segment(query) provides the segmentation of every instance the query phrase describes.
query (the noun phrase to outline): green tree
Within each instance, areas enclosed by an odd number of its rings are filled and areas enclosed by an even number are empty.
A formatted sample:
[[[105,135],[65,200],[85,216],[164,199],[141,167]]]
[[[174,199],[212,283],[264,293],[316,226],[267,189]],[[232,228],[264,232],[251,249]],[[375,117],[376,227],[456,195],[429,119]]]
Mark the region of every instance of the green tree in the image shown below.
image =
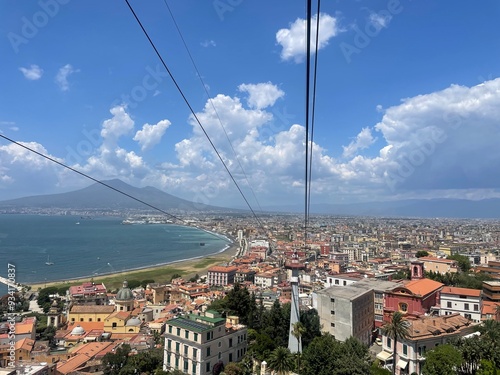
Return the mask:
[[[464,272],[468,272],[471,268],[471,264],[469,259],[467,256],[456,254],[446,257],[448,258],[446,259],[456,260],[460,269]]]
[[[278,375],[285,375],[294,368],[294,362],[293,357],[288,348],[279,347],[272,351],[268,361],[268,366],[271,370],[276,371]]]
[[[152,284],[156,282],[155,281],[154,279],[146,279],[141,281],[141,286],[145,288],[148,284]]]
[[[423,250],[418,250],[420,251],[417,251],[415,256],[418,258],[429,256],[429,253],[427,251]]]
[[[244,371],[243,370],[239,364],[232,362],[231,362],[227,364],[224,369],[224,373],[227,375],[244,375]]]
[[[321,337],[321,326],[319,317],[318,313],[316,309],[310,309],[303,312],[301,310],[300,319],[301,323],[303,324],[306,330],[303,334],[301,338],[302,342],[302,347],[304,350],[315,337]]]
[[[397,362],[397,342],[408,337],[409,323],[404,318],[402,313],[396,310],[393,314],[390,322],[386,323],[382,328],[383,334],[387,336],[393,340],[393,363],[392,374],[395,375],[395,365]]]
[[[456,374],[458,369],[462,365],[463,359],[460,351],[450,344],[446,344],[438,346],[434,349],[427,352],[426,355],[426,360],[423,370],[423,375],[443,375]]]
[[[479,369],[476,373],[476,375],[496,375],[500,374],[500,370],[496,368],[492,362],[487,360],[481,360]]]
[[[108,353],[104,356],[102,360],[102,364],[104,369],[103,371],[105,375],[118,375],[123,367],[125,367],[131,347],[127,344],[124,344],[116,349],[116,353]]]
[[[178,273],[174,273],[171,278],[170,281],[172,281],[174,279],[178,278],[182,278],[182,275]]]
[[[367,347],[354,338],[349,338],[343,343],[336,340],[330,334],[326,334],[315,338],[304,351],[302,357],[302,375],[342,375],[346,374],[353,375],[365,375],[370,373],[370,361]]]
[[[299,351],[297,357],[297,370],[300,375],[300,358],[301,354],[300,350],[301,346],[301,339],[306,330],[305,326],[299,321],[299,322],[294,323],[292,326],[292,335],[297,339],[299,347]]]

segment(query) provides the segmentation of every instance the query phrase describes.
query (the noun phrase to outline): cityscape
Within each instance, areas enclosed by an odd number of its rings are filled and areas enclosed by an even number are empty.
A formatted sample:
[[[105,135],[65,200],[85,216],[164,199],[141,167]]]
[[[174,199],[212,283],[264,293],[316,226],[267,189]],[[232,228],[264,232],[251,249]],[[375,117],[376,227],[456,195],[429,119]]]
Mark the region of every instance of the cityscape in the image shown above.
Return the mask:
[[[485,325],[500,322],[500,261],[499,257],[500,221],[489,220],[350,217],[312,216],[306,228],[302,217],[291,214],[270,214],[261,216],[259,226],[251,215],[207,213],[196,220],[197,227],[233,239],[230,261],[182,275],[164,275],[171,280],[133,280],[133,275],[119,287],[112,288],[92,278],[31,290],[29,286],[18,285],[13,306],[5,296],[1,305],[6,316],[15,310],[15,324],[8,320],[2,326],[1,366],[8,368],[10,355],[14,355],[17,370],[26,373],[120,373],[109,367],[112,355],[156,353],[156,366],[166,373],[207,374],[219,373],[252,374],[278,373],[275,352],[286,347],[292,359],[286,373],[312,374],[316,371],[307,349],[317,337],[330,337],[343,344],[355,339],[366,351],[362,369],[338,373],[368,373],[375,368],[398,374],[426,374],[427,353],[459,340],[486,340]],[[157,215],[146,213],[124,219],[128,225],[168,225]],[[386,329],[397,312],[407,324],[406,334],[395,339]],[[267,314],[282,313],[282,333],[266,331]],[[461,365],[479,369],[481,360],[495,361],[484,352],[476,360],[464,359]],[[15,350],[9,352],[9,323],[15,327]],[[293,334],[295,327],[305,327],[304,338]],[[257,334],[273,337],[270,344]],[[75,212],[71,214],[84,215],[89,211]],[[295,362],[302,357],[301,368]],[[306,324],[301,317],[309,317]]]

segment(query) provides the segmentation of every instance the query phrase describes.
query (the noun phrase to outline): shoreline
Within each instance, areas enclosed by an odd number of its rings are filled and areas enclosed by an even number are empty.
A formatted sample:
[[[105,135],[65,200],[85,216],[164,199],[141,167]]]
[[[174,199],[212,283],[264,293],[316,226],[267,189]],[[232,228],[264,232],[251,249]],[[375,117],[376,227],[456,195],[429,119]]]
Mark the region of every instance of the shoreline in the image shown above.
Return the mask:
[[[231,261],[237,255],[239,247],[236,243],[232,241],[218,252],[207,255],[174,261],[167,263],[159,264],[103,274],[85,276],[68,279],[43,282],[26,283],[25,285],[30,286],[32,291],[51,286],[56,286],[60,287],[70,285],[76,285],[90,280],[102,282],[105,280],[111,280],[121,278],[120,286],[124,280],[131,280],[131,277],[138,277],[143,280],[151,277],[147,275],[153,274],[157,275],[163,270],[166,277],[176,273],[181,274],[185,280],[197,274],[202,274],[207,272],[208,268],[223,263]],[[114,285],[113,280],[110,285]],[[159,280],[154,281],[159,283]]]

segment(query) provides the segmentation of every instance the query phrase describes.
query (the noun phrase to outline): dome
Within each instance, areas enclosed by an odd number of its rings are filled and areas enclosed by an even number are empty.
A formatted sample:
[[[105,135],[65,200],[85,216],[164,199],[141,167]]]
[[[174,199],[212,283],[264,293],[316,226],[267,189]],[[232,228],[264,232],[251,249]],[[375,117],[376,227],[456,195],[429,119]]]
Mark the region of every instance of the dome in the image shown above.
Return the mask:
[[[75,326],[71,332],[71,335],[81,335],[85,333],[85,330],[79,325]]]
[[[127,321],[126,326],[137,326],[141,325],[141,323],[140,319],[135,317],[136,318],[132,318]]]
[[[120,289],[116,295],[115,299],[119,301],[124,301],[133,300],[134,298],[133,294],[130,288],[128,288],[128,284],[127,281],[124,281],[123,283],[123,287]]]

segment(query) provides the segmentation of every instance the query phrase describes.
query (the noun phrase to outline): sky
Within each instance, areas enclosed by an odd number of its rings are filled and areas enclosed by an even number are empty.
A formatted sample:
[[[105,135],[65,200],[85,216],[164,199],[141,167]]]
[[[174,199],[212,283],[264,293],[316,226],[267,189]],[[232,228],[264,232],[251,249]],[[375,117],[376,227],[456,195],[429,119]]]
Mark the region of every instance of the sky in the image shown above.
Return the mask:
[[[191,201],[227,207],[246,207],[244,200],[220,159],[224,162],[251,206],[256,210],[271,206],[297,204],[304,201],[306,100],[305,1],[217,0],[204,1],[130,0],[131,5],[150,36],[176,82],[169,75],[124,1],[37,0],[0,2],[0,134],[99,180],[119,179],[138,187],[150,186]],[[311,204],[327,204],[441,198],[484,199],[500,196],[500,2],[488,0],[479,3],[466,1],[354,0],[323,1],[320,8],[314,122],[309,121],[312,156]],[[0,200],[70,191],[86,187],[94,182],[0,137]],[[317,4],[312,5],[312,44],[316,43]]]

